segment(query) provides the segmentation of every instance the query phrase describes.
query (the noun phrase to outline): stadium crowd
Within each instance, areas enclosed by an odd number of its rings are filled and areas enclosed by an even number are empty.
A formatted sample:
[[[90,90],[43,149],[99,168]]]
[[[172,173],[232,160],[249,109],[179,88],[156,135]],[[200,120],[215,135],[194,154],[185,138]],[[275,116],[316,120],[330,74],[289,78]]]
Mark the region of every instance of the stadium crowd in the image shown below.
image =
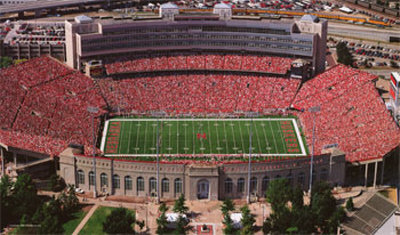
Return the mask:
[[[326,145],[337,144],[339,148],[346,153],[346,159],[351,162],[368,160],[381,157],[397,146],[400,138],[399,130],[386,108],[385,104],[379,95],[373,82],[376,76],[354,69],[339,65],[304,83],[293,101],[294,106],[306,110],[298,115],[303,125],[308,144],[312,142],[312,135],[313,119],[315,114],[316,126],[316,141],[315,150],[318,155]],[[321,110],[317,113],[312,113],[308,111],[310,107],[320,106]]]
[[[265,114],[272,110],[287,109],[291,106],[298,110],[292,112],[299,117],[308,143],[312,143],[311,138],[314,114],[316,119],[316,153],[320,154],[325,145],[338,144],[339,148],[346,153],[347,160],[352,162],[379,158],[396,147],[400,138],[399,130],[386,108],[373,83],[375,76],[340,65],[334,67],[301,85],[301,80],[278,77],[233,75],[228,73],[221,75],[174,75],[115,80],[108,78],[95,81],[88,77],[70,69],[48,57],[41,57],[0,71],[0,122],[0,142],[14,147],[57,156],[69,143],[85,145],[86,153],[90,152],[91,134],[91,114],[86,110],[90,106],[99,107],[98,117],[108,112],[115,113],[143,114],[160,111],[169,114],[187,114],[196,115],[244,112],[257,112]],[[148,59],[132,60],[130,65],[118,63],[106,65],[114,72],[129,71],[133,69],[140,71],[157,68],[160,64],[171,69],[212,68],[240,69],[249,68],[256,58],[251,56],[232,56],[205,55],[190,57],[186,56],[164,57]],[[271,63],[278,68],[282,65],[267,56],[263,63]],[[322,110],[316,114],[309,112],[309,107],[320,106]],[[95,117],[95,124],[98,128],[101,120]],[[242,63],[232,63],[240,58]],[[137,68],[136,63],[140,63],[141,68]]]
[[[298,88],[300,81],[296,79],[291,79],[274,77],[260,76],[218,75],[178,75],[176,76],[149,77],[120,80],[115,80],[107,79],[98,81],[101,88],[112,110],[134,111],[140,113],[144,113],[150,111],[163,111],[167,113],[189,113],[193,114],[200,113],[204,114],[209,113],[232,113],[238,111],[244,112],[255,111],[263,112],[268,109],[288,108]]]
[[[28,150],[56,155],[71,143],[89,145],[92,133],[91,116],[86,110],[89,106],[100,107],[99,115],[105,112],[106,104],[92,79],[70,69],[56,61],[47,57],[42,57],[31,60],[20,65],[1,70],[0,77],[0,85],[5,88],[0,93],[0,127],[5,130],[0,133],[0,143],[4,141],[8,143],[16,136],[23,136],[14,141],[17,146]],[[99,126],[100,119],[96,119],[96,126]],[[53,147],[49,147],[49,143],[56,143]]]
[[[119,57],[119,61],[116,62],[114,58],[111,58],[104,61],[107,73],[108,74],[135,72],[175,70],[211,69],[216,70],[238,70],[262,72],[281,74],[286,74],[291,65],[292,59],[288,58],[262,56],[240,55],[226,55],[210,54],[208,55],[166,56],[161,56],[145,58],[125,57]]]

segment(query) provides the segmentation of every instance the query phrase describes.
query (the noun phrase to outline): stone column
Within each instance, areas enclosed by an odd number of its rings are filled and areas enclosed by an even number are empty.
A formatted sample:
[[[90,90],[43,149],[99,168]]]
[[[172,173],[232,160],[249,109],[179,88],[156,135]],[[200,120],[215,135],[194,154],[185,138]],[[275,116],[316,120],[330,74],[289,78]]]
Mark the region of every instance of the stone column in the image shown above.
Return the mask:
[[[375,189],[376,185],[377,173],[378,164],[378,161],[375,162],[374,175],[373,186]]]
[[[368,175],[368,163],[366,163],[365,166],[364,183],[364,187],[367,187]]]
[[[15,168],[17,167],[17,155],[14,151],[13,153],[13,157]]]

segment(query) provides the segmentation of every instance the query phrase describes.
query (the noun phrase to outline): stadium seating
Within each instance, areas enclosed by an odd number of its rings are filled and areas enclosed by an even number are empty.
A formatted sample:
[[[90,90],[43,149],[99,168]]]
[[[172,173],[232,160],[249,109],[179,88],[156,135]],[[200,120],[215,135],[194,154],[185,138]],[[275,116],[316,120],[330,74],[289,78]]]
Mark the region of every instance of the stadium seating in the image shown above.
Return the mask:
[[[228,75],[181,75],[177,76],[169,76],[145,78],[140,78],[120,80],[99,80],[100,87],[113,110],[125,110],[129,112],[134,111],[138,113],[148,113],[152,111],[162,111],[166,113],[232,113],[236,111],[240,112],[261,111],[267,109],[288,108],[298,88],[300,81],[286,78]],[[259,91],[268,91],[268,95]]]
[[[87,154],[91,151],[92,132],[91,115],[86,111],[89,106],[99,107],[100,111],[96,116],[106,113],[117,114],[140,114],[147,115],[158,111],[171,115],[218,115],[242,113],[252,111],[268,114],[286,109],[292,105],[303,112],[293,111],[299,118],[308,143],[311,144],[313,119],[316,118],[316,137],[315,152],[320,155],[325,145],[337,143],[340,149],[346,153],[347,160],[351,162],[380,158],[397,146],[400,138],[399,130],[388,112],[373,83],[375,76],[342,65],[336,66],[301,85],[301,80],[269,76],[251,76],[226,74],[188,75],[174,75],[115,80],[110,78],[94,81],[90,78],[70,69],[48,57],[43,57],[30,60],[20,65],[1,70],[0,77],[0,120],[0,142],[19,148],[57,156],[69,143],[83,144]],[[106,63],[109,73],[136,71],[150,71],[159,68],[163,70],[180,69],[214,69],[286,72],[290,60],[284,58],[211,54],[209,55],[177,56],[157,56],[150,58],[121,58],[121,62]],[[315,114],[308,112],[309,108],[317,105],[321,106],[321,112]],[[96,117],[94,125],[99,126],[100,120]]]
[[[225,55],[212,54],[208,55],[168,56],[157,56],[146,58],[124,57],[119,57],[117,62],[112,57],[103,61],[106,68],[107,74],[112,74],[134,72],[138,72],[174,70],[187,70],[201,69],[224,70],[238,70],[264,72],[280,74],[286,74],[291,65],[292,59],[288,58],[261,56],[233,55]]]
[[[293,104],[297,107],[304,108],[305,113],[298,113],[304,127],[308,143],[311,143],[312,137],[312,128],[314,115],[316,119],[316,143],[315,148],[316,154],[320,154],[325,145],[334,144],[338,144],[339,148],[346,153],[347,160],[353,162],[358,161],[362,161],[374,158],[379,158],[397,146],[400,136],[398,128],[392,119],[377,91],[372,81],[376,76],[340,65],[331,69],[311,80],[305,83],[296,96]],[[315,114],[308,112],[308,108],[319,105],[321,109],[320,113]]]

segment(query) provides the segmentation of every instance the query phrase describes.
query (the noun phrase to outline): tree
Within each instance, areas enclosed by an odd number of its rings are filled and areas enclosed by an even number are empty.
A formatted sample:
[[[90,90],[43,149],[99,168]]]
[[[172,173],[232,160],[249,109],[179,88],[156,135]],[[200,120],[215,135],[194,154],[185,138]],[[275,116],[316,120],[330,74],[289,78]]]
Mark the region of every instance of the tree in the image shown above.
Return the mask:
[[[336,47],[336,49],[338,57],[338,62],[344,64],[344,65],[353,66],[353,58],[345,43],[343,42],[339,42]]]
[[[180,235],[185,234],[188,232],[186,231],[190,228],[188,226],[189,222],[187,218],[180,214],[176,222],[176,229],[174,230],[174,234]]]
[[[62,223],[62,215],[61,202],[53,197],[48,203],[45,203],[37,210],[32,219],[32,222],[36,224],[40,224],[37,233],[42,234],[58,234],[63,232]]]
[[[228,213],[224,215],[224,218],[223,223],[225,226],[225,228],[223,228],[223,233],[227,235],[235,234],[236,230],[234,227],[233,222],[229,214]]]
[[[160,235],[168,233],[167,232],[167,228],[168,220],[167,222],[166,212],[168,209],[168,208],[165,203],[161,203],[159,207],[159,211],[161,214],[156,220],[157,224],[157,228],[156,233]]]
[[[182,214],[186,214],[188,210],[188,208],[189,207],[185,206],[185,199],[184,194],[181,194],[180,196],[175,202],[173,209],[174,212]]]
[[[303,199],[303,191],[299,188],[293,188],[285,182],[287,180],[275,180],[271,182],[267,191],[267,201],[271,204],[272,212],[268,218],[263,222],[263,231],[265,234],[270,233],[279,233],[283,234],[288,233],[293,233],[308,234],[320,232],[323,233],[335,233],[337,227],[343,220],[345,215],[342,207],[336,208],[336,199],[332,196],[330,186],[326,183],[321,182],[313,186],[310,205],[305,205]]]
[[[13,61],[12,62],[12,58],[8,57],[1,57],[0,55],[0,69],[5,68],[11,65],[12,65]]]
[[[79,200],[76,195],[75,192],[75,187],[72,185],[70,185],[67,194],[64,192],[63,192],[60,194],[59,199],[63,207],[63,212],[65,216],[67,216],[71,213],[77,210],[79,206]]]
[[[135,222],[135,215],[130,212],[125,208],[116,208],[118,209],[113,210],[109,216],[107,216],[106,220],[103,224],[103,231],[110,234],[125,234],[134,233],[133,225]]]
[[[234,210],[235,208],[235,206],[232,200],[228,198],[224,200],[222,205],[221,206],[221,211],[224,216],[228,214],[229,212]]]
[[[253,214],[251,214],[249,207],[246,205],[244,205],[241,209],[242,218],[241,220],[242,228],[240,232],[240,234],[245,235],[253,234],[255,219]]]
[[[37,189],[30,176],[26,174],[23,174],[18,176],[17,180],[14,185],[14,189],[12,190],[12,194],[13,210],[11,210],[13,217],[18,219],[18,222],[23,215],[30,217],[35,213],[37,209],[40,205],[40,200],[37,194]]]
[[[0,230],[5,227],[12,222],[12,216],[9,212],[13,210],[12,191],[11,193],[12,184],[7,174],[5,176],[1,178],[0,185],[0,201],[1,213],[0,226],[1,224]]]
[[[346,202],[346,209],[349,211],[353,211],[354,209],[354,204],[351,196]]]
[[[62,178],[56,174],[53,174],[50,178],[49,185],[50,189],[55,192],[58,192],[64,189],[66,185]]]

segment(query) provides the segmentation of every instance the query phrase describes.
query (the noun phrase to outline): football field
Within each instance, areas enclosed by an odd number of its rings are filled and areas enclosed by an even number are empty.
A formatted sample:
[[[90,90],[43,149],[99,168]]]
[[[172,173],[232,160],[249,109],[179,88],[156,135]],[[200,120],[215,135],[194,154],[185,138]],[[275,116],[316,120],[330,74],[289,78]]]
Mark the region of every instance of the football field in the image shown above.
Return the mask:
[[[250,141],[252,146],[251,151],[253,155],[260,156],[305,156],[306,152],[297,123],[294,118],[259,118],[249,119],[239,118],[237,119],[125,119],[113,119],[106,121],[101,144],[101,148],[106,156],[156,156],[158,148],[158,153],[165,156],[184,155],[194,155],[203,156],[222,155],[237,156],[248,154],[250,149]]]

